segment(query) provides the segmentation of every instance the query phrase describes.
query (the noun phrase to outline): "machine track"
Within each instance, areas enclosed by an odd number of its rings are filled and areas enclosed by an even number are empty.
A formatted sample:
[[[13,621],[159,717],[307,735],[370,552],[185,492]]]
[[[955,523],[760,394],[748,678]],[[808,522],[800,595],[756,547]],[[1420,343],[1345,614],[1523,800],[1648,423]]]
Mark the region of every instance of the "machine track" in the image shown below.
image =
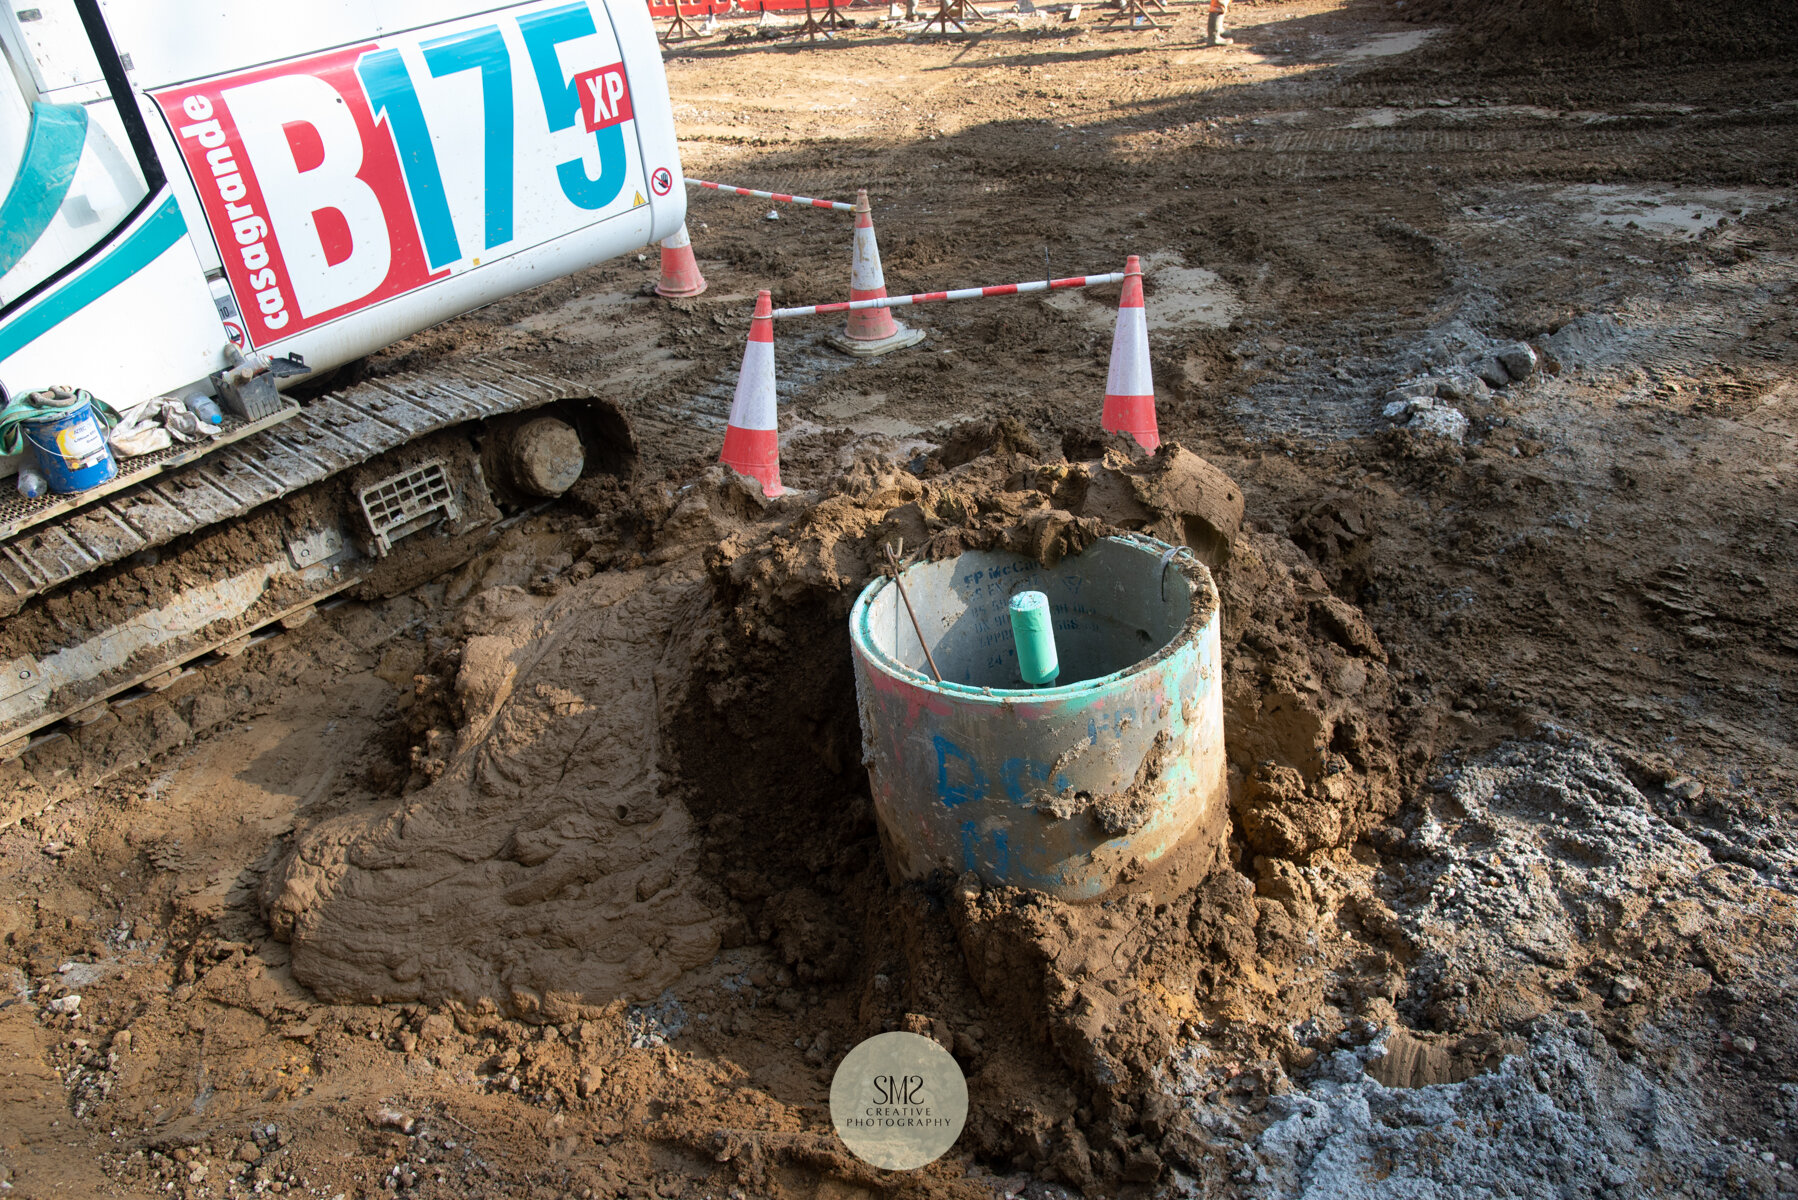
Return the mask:
[[[210,659],[234,657],[254,639],[305,621],[319,603],[352,589],[389,595],[448,569],[478,550],[507,514],[551,493],[518,488],[506,455],[537,409],[576,428],[588,471],[614,471],[635,457],[635,443],[623,413],[592,396],[592,385],[540,372],[525,362],[489,358],[462,361],[451,376],[428,370],[375,378],[277,414],[257,430],[228,424],[229,443],[194,461],[189,447],[143,462],[115,487],[67,511],[67,497],[0,507],[0,633],[0,761],[67,727],[79,728],[113,707],[170,686]]]
[[[50,513],[51,521],[32,526],[30,501],[0,507],[0,529],[18,530],[0,544],[0,618],[17,614],[27,601],[89,573],[217,523],[234,518],[441,429],[584,396],[591,387],[549,376],[512,361],[475,359],[458,366],[455,379],[422,372],[379,378],[313,401],[283,421],[218,449],[174,474],[159,468],[143,480],[66,515]]]

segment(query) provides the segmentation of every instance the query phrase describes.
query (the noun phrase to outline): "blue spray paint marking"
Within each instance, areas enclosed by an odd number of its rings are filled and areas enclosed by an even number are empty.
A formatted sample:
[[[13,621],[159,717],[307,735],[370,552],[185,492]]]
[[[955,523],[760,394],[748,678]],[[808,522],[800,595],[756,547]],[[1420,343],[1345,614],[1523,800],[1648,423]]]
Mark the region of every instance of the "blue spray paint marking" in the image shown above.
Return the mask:
[[[583,2],[520,17],[519,24],[538,84],[549,128],[552,132],[572,128],[581,114],[582,102],[577,85],[564,77],[555,49],[559,44],[597,33],[589,7]],[[622,124],[604,127],[595,134],[602,166],[599,179],[588,177],[583,160],[577,158],[557,165],[557,177],[568,200],[586,210],[600,209],[613,201],[622,190],[628,165]]]
[[[513,239],[514,221],[514,130],[512,72],[510,55],[498,26],[490,26],[420,44],[426,63],[435,79],[469,70],[480,70],[484,121],[485,246],[490,249]]]
[[[1120,738],[1125,733],[1128,726],[1136,723],[1138,714],[1134,707],[1107,711],[1101,711],[1088,717],[1088,743],[1096,745],[1101,731]]]
[[[981,857],[982,839],[975,821],[964,821],[960,829],[964,870],[981,873]],[[1009,879],[1011,874],[1011,856],[1007,831],[998,828],[992,833],[993,855],[988,866],[993,875],[1001,879]]]
[[[1007,796],[1013,803],[1022,804],[1026,802],[1030,783],[1046,783],[1050,774],[1048,766],[1036,760],[1013,756],[1005,762],[1001,771],[1001,779]]]
[[[960,835],[963,869],[1008,882],[1034,886],[1054,885],[1060,882],[1060,875],[1046,876],[1031,870],[1021,863],[1014,866],[1007,828],[997,828],[992,831],[990,853],[983,862],[984,841],[976,821],[970,820],[960,824]]]
[[[1002,784],[1009,799],[1015,804],[1028,805],[1030,793],[1039,789],[1033,788],[1031,784],[1048,784],[1048,790],[1058,792],[1066,791],[1074,785],[1065,773],[1058,773],[1051,779],[1048,767],[1037,760],[1020,757],[1015,757],[1007,760],[1002,769]]]
[[[937,788],[939,801],[948,809],[986,796],[989,784],[987,778],[969,755],[940,734],[935,734],[932,739],[937,755]],[[949,780],[951,758],[961,760],[966,766],[968,780],[966,784],[952,785]]]
[[[462,258],[438,162],[416,91],[399,51],[388,49],[365,54],[356,67],[377,121],[385,119],[396,145],[431,270],[435,270]]]

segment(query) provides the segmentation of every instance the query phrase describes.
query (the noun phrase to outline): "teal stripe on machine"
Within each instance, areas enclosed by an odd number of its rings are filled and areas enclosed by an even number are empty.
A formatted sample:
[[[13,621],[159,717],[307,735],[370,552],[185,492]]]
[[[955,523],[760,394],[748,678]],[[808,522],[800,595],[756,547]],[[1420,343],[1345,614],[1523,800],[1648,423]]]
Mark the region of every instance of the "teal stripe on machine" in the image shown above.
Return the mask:
[[[58,106],[39,102],[33,105],[32,122],[18,173],[0,209],[0,276],[10,271],[38,241],[61,206],[74,177],[85,144],[88,120],[85,108],[79,105]]]
[[[0,329],[0,362],[14,353],[133,276],[186,236],[187,227],[174,198],[169,195],[146,219],[106,253],[57,290],[49,294]]]

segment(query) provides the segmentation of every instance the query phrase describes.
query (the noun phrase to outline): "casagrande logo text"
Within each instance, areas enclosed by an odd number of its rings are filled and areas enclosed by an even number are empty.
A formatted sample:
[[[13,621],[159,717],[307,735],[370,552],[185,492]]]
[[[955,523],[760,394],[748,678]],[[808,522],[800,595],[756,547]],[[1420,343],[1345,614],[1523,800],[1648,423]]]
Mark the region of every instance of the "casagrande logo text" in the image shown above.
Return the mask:
[[[865,1100],[857,1112],[843,1121],[846,1126],[857,1129],[930,1128],[948,1128],[951,1123],[950,1119],[933,1111],[923,1075],[900,1075],[882,1074],[870,1077],[864,1089]]]

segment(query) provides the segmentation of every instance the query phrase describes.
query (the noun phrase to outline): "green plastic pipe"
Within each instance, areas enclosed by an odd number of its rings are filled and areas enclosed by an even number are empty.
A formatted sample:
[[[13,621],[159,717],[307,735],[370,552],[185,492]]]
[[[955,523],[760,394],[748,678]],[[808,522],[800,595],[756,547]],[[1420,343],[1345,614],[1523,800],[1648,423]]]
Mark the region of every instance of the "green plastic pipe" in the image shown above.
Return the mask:
[[[1059,662],[1050,617],[1049,600],[1041,591],[1024,591],[1013,596],[1008,606],[1020,672],[1025,683],[1031,687],[1054,686],[1059,674]]]

